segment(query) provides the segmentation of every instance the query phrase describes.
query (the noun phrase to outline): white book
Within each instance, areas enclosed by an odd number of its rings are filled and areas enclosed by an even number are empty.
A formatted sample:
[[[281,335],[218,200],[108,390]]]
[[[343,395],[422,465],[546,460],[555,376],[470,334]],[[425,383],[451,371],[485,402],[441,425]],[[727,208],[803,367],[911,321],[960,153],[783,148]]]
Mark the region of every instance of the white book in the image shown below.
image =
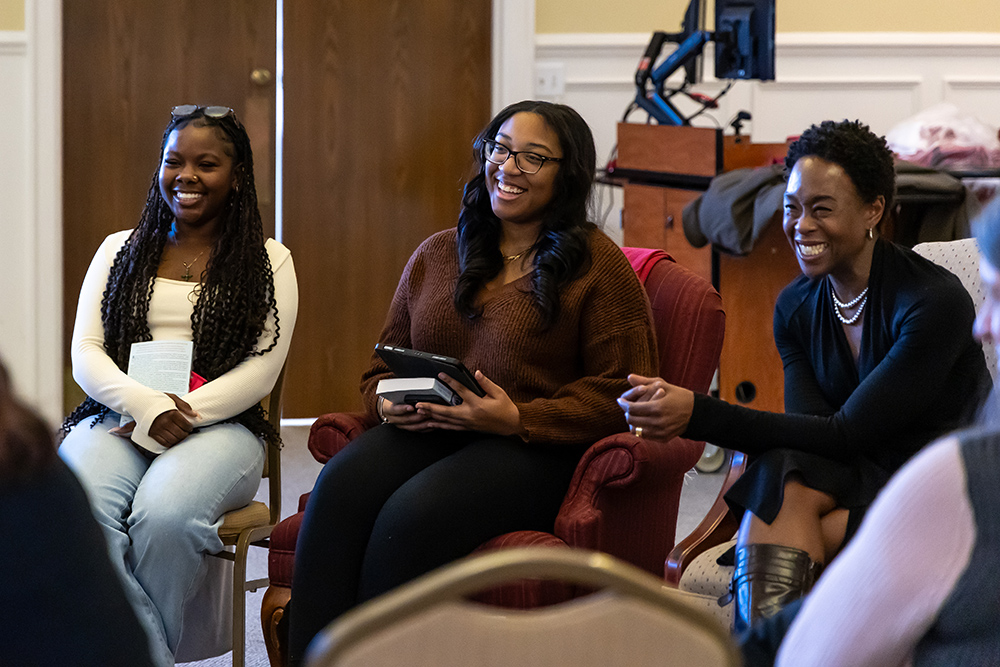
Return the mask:
[[[414,404],[420,402],[425,402],[449,405],[456,405],[461,403],[461,398],[448,386],[436,378],[392,378],[380,380],[377,386],[376,393],[394,404],[401,403]]]
[[[193,355],[193,341],[149,341],[133,343],[131,347],[127,375],[145,386],[156,390],[181,396],[187,394],[190,386]],[[123,426],[133,421],[132,416],[123,414],[119,425]]]

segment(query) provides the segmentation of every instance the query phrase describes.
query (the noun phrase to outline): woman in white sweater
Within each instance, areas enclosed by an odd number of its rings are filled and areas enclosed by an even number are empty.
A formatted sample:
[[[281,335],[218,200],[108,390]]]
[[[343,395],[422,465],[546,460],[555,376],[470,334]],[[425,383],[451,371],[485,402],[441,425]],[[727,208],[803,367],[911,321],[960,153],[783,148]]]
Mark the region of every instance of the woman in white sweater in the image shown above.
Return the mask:
[[[161,159],[136,229],[108,235],[93,259],[81,289],[72,342],[73,375],[88,397],[64,422],[60,455],[81,479],[131,601],[149,636],[155,664],[171,666],[180,636],[185,600],[195,591],[205,554],[223,549],[217,531],[223,513],[246,505],[256,494],[265,457],[264,442],[279,439],[258,402],[270,392],[284,363],[297,313],[297,285],[289,250],[271,238],[265,240],[256,198],[251,149],[246,132],[230,108],[187,105],[174,108],[161,144]],[[148,388],[127,375],[131,344],[148,341],[194,341],[190,390],[182,396]],[[135,420],[122,426],[121,415]]]

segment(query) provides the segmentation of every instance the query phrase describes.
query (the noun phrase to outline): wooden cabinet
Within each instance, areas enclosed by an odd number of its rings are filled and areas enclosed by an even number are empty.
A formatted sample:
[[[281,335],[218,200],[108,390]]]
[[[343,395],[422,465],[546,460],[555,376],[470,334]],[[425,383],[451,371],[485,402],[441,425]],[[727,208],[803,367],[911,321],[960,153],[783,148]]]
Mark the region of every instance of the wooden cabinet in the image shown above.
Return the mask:
[[[657,248],[665,250],[679,263],[694,271],[708,280],[712,281],[712,253],[709,247],[695,248],[685,238],[681,222],[683,208],[701,194],[697,191],[631,183],[623,185],[624,200],[623,221],[624,239],[626,246]]]
[[[726,331],[720,363],[719,382],[719,396],[726,401],[773,412],[783,412],[784,399],[782,362],[773,341],[773,313],[778,293],[801,272],[796,259],[783,233],[779,218],[757,240],[751,253],[745,256],[734,256],[716,252],[719,289],[726,314]]]
[[[664,248],[680,263],[712,281],[720,293],[727,316],[726,335],[719,370],[719,396],[727,401],[774,412],[783,412],[783,373],[780,358],[773,343],[772,328],[774,304],[779,291],[800,273],[798,265],[781,229],[779,212],[747,256],[731,256],[710,247],[696,248],[689,244],[683,232],[682,209],[707,189],[713,177],[724,171],[767,164],[785,155],[785,144],[754,144],[745,138],[738,144],[733,137],[723,137],[721,130],[621,123],[618,128],[618,157],[614,176],[624,187],[623,233],[625,246]]]

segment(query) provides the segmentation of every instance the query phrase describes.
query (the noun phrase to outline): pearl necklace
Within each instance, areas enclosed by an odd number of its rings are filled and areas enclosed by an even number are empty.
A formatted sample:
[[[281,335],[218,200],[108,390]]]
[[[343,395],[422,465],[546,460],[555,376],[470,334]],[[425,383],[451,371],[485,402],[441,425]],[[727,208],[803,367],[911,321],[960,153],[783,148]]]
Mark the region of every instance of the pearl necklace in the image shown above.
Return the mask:
[[[841,302],[838,298],[832,285],[831,284],[830,290],[835,306],[834,310],[837,317],[844,325],[852,325],[859,319],[867,302],[868,286],[854,299],[847,303]],[[859,307],[853,317],[847,318],[842,314],[841,310],[852,308],[857,305]]]

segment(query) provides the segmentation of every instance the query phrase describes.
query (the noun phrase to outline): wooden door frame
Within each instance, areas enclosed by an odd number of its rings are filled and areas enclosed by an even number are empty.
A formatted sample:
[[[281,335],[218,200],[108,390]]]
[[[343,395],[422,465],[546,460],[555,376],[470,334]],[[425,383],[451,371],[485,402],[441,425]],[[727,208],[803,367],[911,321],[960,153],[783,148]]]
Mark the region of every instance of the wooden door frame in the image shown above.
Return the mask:
[[[62,0],[35,0],[24,4],[28,51],[27,133],[29,172],[27,176],[29,197],[27,223],[33,231],[29,256],[29,283],[33,289],[23,296],[32,303],[34,337],[24,342],[24,354],[33,360],[34,386],[22,387],[21,392],[53,425],[61,422],[63,383],[62,324],[62,241],[63,219],[62,184]],[[495,112],[511,102],[534,97],[535,27],[535,0],[492,0],[492,108]]]

